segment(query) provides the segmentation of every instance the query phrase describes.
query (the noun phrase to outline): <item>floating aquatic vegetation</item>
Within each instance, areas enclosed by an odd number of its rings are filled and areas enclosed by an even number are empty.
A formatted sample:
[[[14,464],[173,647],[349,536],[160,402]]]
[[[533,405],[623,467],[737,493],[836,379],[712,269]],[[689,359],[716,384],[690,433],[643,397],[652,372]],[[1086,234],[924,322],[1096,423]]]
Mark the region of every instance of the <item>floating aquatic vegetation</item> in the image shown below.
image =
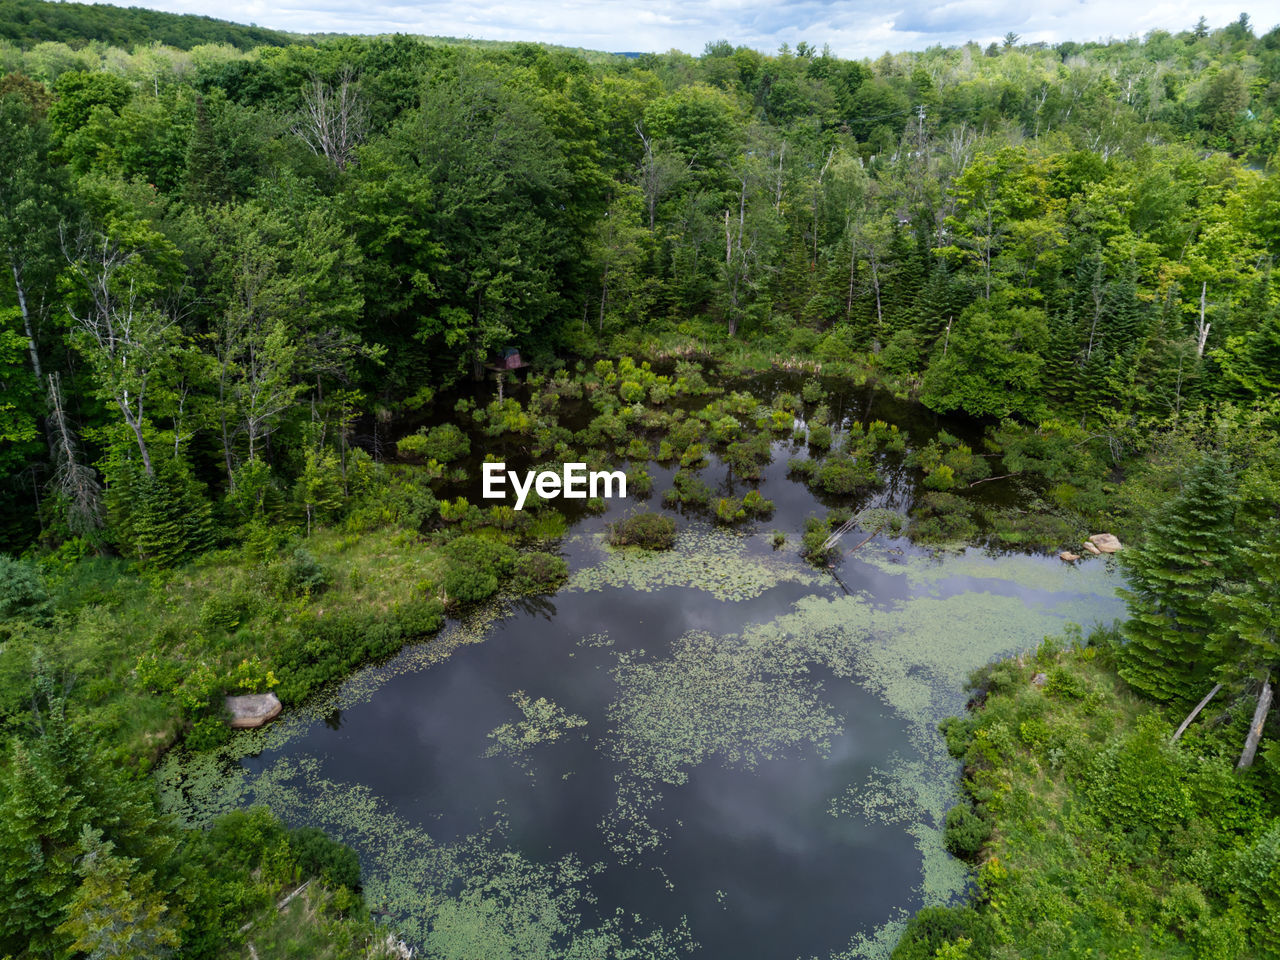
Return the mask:
[[[617,777],[618,788],[614,800],[614,808],[597,824],[602,836],[619,865],[631,864],[645,854],[660,850],[670,838],[668,831],[652,823],[650,813],[661,802],[662,792],[660,785],[655,781],[630,777],[624,774]]]
[[[751,599],[784,582],[817,585],[823,581],[818,573],[798,563],[790,552],[768,550],[767,536],[744,534],[728,530],[694,528],[681,531],[670,551],[651,552],[633,548],[610,548],[601,536],[593,539],[599,552],[599,562],[573,572],[567,585],[568,590],[599,590],[609,587],[649,592],[672,586],[689,587],[709,593],[720,600],[733,601]],[[754,543],[760,550],[749,549]]]
[[[392,922],[398,934],[423,947],[425,955],[448,960],[476,960],[489,957],[517,960],[588,957],[606,960],[641,957],[671,960],[688,954],[695,946],[685,921],[665,930],[634,914],[599,917],[587,882],[604,867],[567,856],[548,864],[533,863],[505,843],[502,811],[494,811],[491,828],[453,843],[437,844],[427,832],[391,812],[366,786],[331,782],[321,776],[314,757],[295,761],[280,759],[263,771],[243,797],[244,802],[264,803],[287,822],[317,825],[362,853],[364,897],[374,913]]]
[[[457,894],[433,903],[427,909],[425,934],[422,939],[424,955],[442,960],[506,960],[548,960],[552,958],[648,958],[670,960],[687,955],[695,946],[684,921],[673,932],[658,929],[636,930],[636,922],[621,911],[590,926],[583,915],[592,911],[594,903],[585,886],[588,874],[575,859],[565,858],[551,865],[534,864],[510,852],[480,858],[476,863],[484,869],[467,876]]]
[[[859,933],[852,938],[844,950],[830,954],[827,960],[890,960],[893,952],[906,928],[908,915],[905,910],[899,910],[893,918],[876,926],[870,934]],[[815,957],[809,960],[819,960]]]
[[[1025,649],[1080,615],[1105,609],[1114,585],[1106,576],[1081,583],[1081,593],[1055,602],[1027,602],[1017,596],[975,592],[943,596],[928,594],[879,604],[868,594],[804,598],[788,613],[725,638],[694,631],[678,640],[667,657],[649,658],[640,653],[620,653],[614,673],[619,695],[609,708],[610,736],[603,745],[628,771],[620,782],[618,807],[603,826],[617,847],[635,856],[666,841],[647,820],[663,788],[683,784],[690,768],[713,758],[744,767],[804,744],[823,752],[841,724],[811,673],[819,666],[874,692],[905,721],[912,752],[831,800],[830,813],[904,825],[921,856],[921,879],[917,890],[926,903],[946,903],[964,890],[968,869],[944,851],[942,829],[945,811],[956,798],[955,766],[935,728],[939,720],[963,708],[963,684],[973,670],[994,658]],[[1015,580],[1024,572],[1035,582],[1042,575],[1033,562],[978,566],[987,579]],[[859,955],[875,956],[875,938],[861,942]]]
[[[532,701],[522,689],[511,694],[511,699],[523,714],[524,719],[511,723],[505,723],[491,731],[488,736],[493,742],[483,755],[487,757],[506,756],[527,771],[528,765],[527,751],[541,744],[554,742],[573,729],[585,726],[588,720],[574,714],[570,714],[553,702],[541,697]]]
[[[712,758],[747,769],[803,744],[824,753],[832,736],[841,733],[840,720],[821,698],[821,686],[808,677],[804,664],[770,638],[720,637],[694,630],[674,642],[669,656],[651,659],[632,652],[621,653],[613,673],[619,694],[609,708],[610,738],[607,749],[633,773],[669,784],[685,783],[688,769]]]

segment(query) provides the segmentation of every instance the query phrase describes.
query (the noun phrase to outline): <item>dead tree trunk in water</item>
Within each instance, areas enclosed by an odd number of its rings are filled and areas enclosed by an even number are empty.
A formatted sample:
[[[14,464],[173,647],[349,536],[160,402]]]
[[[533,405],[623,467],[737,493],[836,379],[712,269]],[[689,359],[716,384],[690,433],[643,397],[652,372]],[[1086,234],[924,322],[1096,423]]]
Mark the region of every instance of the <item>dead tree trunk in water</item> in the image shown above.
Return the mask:
[[[1260,694],[1243,751],[1237,765],[1238,770],[1247,769],[1253,764],[1262,733],[1272,701],[1273,691],[1268,675]]]

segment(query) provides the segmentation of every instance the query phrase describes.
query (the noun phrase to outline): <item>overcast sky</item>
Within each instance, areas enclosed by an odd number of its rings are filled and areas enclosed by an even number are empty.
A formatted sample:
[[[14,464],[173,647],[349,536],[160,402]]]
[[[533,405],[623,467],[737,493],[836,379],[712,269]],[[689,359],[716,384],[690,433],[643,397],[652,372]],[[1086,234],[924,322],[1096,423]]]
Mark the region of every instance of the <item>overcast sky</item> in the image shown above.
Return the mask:
[[[986,44],[1012,30],[1028,42],[1122,38],[1160,28],[1173,32],[1191,27],[1202,14],[1214,28],[1236,19],[1249,0],[944,0],[713,0],[691,4],[673,0],[574,0],[554,4],[538,0],[423,0],[414,3],[383,0],[144,0],[139,5],[176,12],[193,13],[298,32],[339,32],[369,34],[396,32],[501,40],[529,40],[611,51],[664,51],[674,48],[698,55],[707,42],[722,39],[768,52],[805,40],[818,48],[828,43],[835,54],[846,57],[873,57],[885,52],[977,41]],[[1258,33],[1280,21],[1272,0],[1252,5],[1251,15]]]

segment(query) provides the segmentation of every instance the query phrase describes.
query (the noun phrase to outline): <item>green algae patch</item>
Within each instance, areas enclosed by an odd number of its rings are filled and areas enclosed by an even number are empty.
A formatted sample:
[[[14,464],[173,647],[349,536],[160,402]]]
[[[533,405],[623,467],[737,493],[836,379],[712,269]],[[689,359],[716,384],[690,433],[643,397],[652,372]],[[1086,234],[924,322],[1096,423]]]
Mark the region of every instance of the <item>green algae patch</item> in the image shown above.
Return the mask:
[[[587,725],[587,719],[567,712],[561,707],[543,697],[533,700],[521,689],[513,693],[510,698],[523,715],[523,719],[498,726],[487,735],[493,742],[485,752],[485,757],[506,757],[527,769],[529,751],[542,744],[553,743],[573,730]]]
[[[657,553],[636,548],[613,548],[600,535],[590,539],[598,551],[599,561],[572,574],[566,589],[589,591],[617,588],[651,592],[673,586],[698,589],[726,602],[751,599],[782,583],[788,582],[814,586],[823,582],[821,575],[797,562],[793,553],[771,550],[766,536],[736,533],[728,530],[690,529],[679,532],[672,550]]]
[[[616,759],[644,778],[675,785],[686,782],[688,769],[713,758],[745,770],[803,744],[824,753],[842,729],[839,719],[822,699],[821,685],[811,682],[805,665],[771,637],[718,637],[696,630],[676,640],[668,657],[649,659],[633,653],[622,653],[613,672],[619,695],[609,707],[610,749]]]
[[[618,857],[635,857],[661,847],[669,838],[649,821],[665,790],[684,783],[691,768],[712,760],[747,769],[768,758],[803,748],[824,756],[832,739],[843,732],[843,720],[829,703],[814,673],[821,668],[874,693],[906,723],[909,749],[829,801],[830,815],[899,825],[911,836],[922,861],[918,894],[926,904],[948,903],[963,891],[969,876],[966,866],[945,852],[942,829],[946,811],[957,798],[956,767],[935,727],[963,706],[963,685],[973,670],[996,658],[1030,648],[1044,635],[1062,631],[1068,623],[1109,609],[1115,583],[1104,574],[1076,582],[1074,590],[1055,600],[1031,601],[1000,593],[922,594],[879,604],[870,594],[806,597],[773,621],[747,627],[740,635],[716,636],[696,631],[677,639],[667,657],[647,657],[643,651],[619,652],[613,675],[619,692],[609,709],[609,733],[601,747],[628,768],[620,783],[616,808],[601,826]],[[985,582],[1000,580],[1037,590],[1044,585],[1043,565],[1028,560],[971,564]],[[885,938],[901,928],[898,921],[853,942],[843,956],[884,956]]]
[[[505,843],[502,810],[493,811],[490,827],[453,843],[437,843],[427,831],[392,812],[366,787],[324,779],[314,758],[277,760],[259,776],[244,800],[268,805],[282,819],[319,826],[338,839],[365,851],[370,859],[364,872],[363,891],[371,910],[391,922],[398,934],[422,946],[424,955],[450,960],[474,960],[478,957],[518,957],[522,960],[550,960],[565,957],[646,957],[668,960],[687,955],[694,946],[684,921],[666,930],[633,913],[599,916],[588,882],[604,868],[569,855],[550,863],[534,863]]]

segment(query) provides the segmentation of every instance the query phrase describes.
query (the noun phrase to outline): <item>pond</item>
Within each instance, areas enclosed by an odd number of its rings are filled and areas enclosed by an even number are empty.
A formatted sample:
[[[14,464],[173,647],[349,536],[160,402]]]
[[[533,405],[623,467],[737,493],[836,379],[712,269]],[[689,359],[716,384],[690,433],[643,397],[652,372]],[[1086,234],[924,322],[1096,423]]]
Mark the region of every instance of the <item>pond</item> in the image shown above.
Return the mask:
[[[572,570],[569,584],[553,597],[491,604],[385,663],[371,666],[262,731],[246,732],[217,754],[172,753],[160,770],[167,805],[196,825],[230,808],[261,801],[289,823],[321,826],[359,851],[368,903],[426,955],[471,960],[555,957],[837,958],[887,956],[909,911],[963,895],[968,871],[944,851],[940,826],[957,793],[958,765],[949,758],[935,725],[965,707],[964,681],[972,670],[999,656],[1034,649],[1044,635],[1121,616],[1116,570],[1101,558],[1071,566],[1044,554],[992,554],[973,548],[936,555],[898,539],[877,536],[825,571],[806,564],[796,553],[805,517],[827,507],[785,473],[791,444],[780,442],[760,488],[777,506],[771,521],[735,530],[684,515],[675,549],[663,554],[611,550],[604,527],[635,504],[612,500],[605,515],[576,517],[559,548]],[[874,497],[874,505],[905,509],[914,493],[909,471],[901,471]],[[881,399],[852,397],[839,404],[839,416],[864,418]],[[655,511],[672,472],[653,464]],[[704,476],[726,490],[732,482],[714,458]],[[776,550],[769,533],[776,528],[789,536]]]

